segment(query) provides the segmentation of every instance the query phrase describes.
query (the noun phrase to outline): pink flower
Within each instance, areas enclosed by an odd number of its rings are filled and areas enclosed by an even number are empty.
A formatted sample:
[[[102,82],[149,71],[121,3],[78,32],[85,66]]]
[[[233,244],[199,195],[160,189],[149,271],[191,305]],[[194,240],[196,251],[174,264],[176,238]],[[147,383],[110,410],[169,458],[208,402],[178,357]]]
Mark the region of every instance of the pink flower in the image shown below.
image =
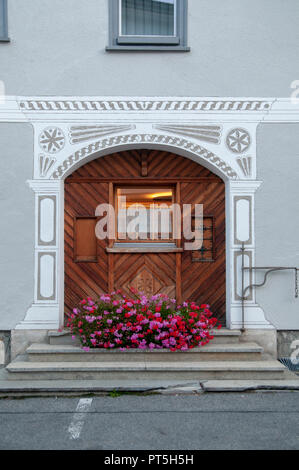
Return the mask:
[[[117,347],[124,351],[128,349],[155,350],[166,348],[172,351],[185,350],[206,344],[213,339],[212,330],[218,327],[217,320],[210,311],[207,304],[198,305],[194,302],[184,302],[183,306],[176,305],[176,301],[165,295],[156,295],[151,298],[139,293],[139,298],[135,300],[128,299],[125,295],[121,300],[113,298],[109,295],[103,294],[98,302],[94,302],[90,297],[80,302],[83,307],[74,309],[73,313],[68,316],[68,323],[73,339],[79,337],[85,351],[89,351],[88,343],[94,348],[100,348],[111,349]]]

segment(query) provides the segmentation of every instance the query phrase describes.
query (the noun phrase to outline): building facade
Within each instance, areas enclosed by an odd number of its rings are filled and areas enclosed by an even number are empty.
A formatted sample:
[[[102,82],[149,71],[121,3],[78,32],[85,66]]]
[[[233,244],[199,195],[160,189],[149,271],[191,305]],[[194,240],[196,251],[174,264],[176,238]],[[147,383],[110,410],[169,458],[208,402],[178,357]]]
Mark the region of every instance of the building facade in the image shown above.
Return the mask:
[[[290,356],[299,332],[299,310],[297,272],[299,265],[298,237],[299,113],[298,95],[299,81],[299,6],[297,1],[267,0],[159,0],[64,0],[0,0],[0,75],[2,95],[0,99],[1,205],[2,220],[1,243],[1,290],[0,337],[7,345],[10,337],[12,356],[23,351],[30,341],[43,340],[48,331],[63,328],[65,315],[83,295],[95,296],[119,288],[126,291],[131,285],[150,294],[164,292],[182,301],[189,299],[208,303],[228,329],[244,328],[248,337],[258,336],[265,349],[273,355]],[[184,250],[184,240],[161,243],[121,243],[118,236],[104,242],[93,239],[94,225],[98,219],[97,206],[102,203],[115,205],[116,191],[136,191],[143,187],[142,195],[162,193],[178,204],[203,204],[204,222],[208,235],[202,252]],[[269,273],[270,268],[290,268]],[[266,281],[264,286],[245,288]]]

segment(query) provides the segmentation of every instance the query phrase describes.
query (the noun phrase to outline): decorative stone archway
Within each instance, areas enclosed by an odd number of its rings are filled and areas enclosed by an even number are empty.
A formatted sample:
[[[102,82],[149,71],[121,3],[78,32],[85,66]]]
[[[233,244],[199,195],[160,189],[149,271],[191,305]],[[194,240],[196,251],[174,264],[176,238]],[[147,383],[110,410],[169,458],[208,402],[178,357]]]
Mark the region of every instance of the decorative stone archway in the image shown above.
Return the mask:
[[[193,160],[208,168],[223,179],[226,185],[227,213],[227,327],[239,329],[242,325],[241,290],[241,244],[244,243],[246,250],[244,256],[246,265],[250,267],[255,265],[255,231],[254,210],[255,194],[262,182],[256,180],[256,128],[271,106],[269,101],[236,101],[164,100],[116,100],[98,99],[94,100],[70,100],[66,101],[24,100],[19,102],[21,113],[32,122],[35,130],[34,157],[34,178],[28,183],[35,194],[35,285],[33,302],[22,322],[18,325],[16,329],[56,329],[63,326],[64,308],[64,225],[64,179],[82,165],[96,158],[119,151],[135,148],[165,149]],[[263,311],[255,300],[253,291],[246,301],[245,328],[266,329],[273,328],[266,319]]]

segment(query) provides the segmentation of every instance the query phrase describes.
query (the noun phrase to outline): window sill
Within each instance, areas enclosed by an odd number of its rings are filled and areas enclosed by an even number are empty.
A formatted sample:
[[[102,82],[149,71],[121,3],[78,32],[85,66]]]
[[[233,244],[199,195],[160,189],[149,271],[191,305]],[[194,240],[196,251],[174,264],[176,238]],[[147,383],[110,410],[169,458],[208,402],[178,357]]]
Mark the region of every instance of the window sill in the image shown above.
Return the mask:
[[[99,260],[95,257],[94,256],[90,257],[78,257],[74,259],[74,263],[97,263],[98,261]]]
[[[0,43],[10,43],[11,42],[10,38],[6,37],[2,38],[0,36]]]
[[[117,45],[136,46],[180,46],[180,37],[170,36],[119,36],[117,39]]]
[[[139,244],[121,243],[117,243],[111,248],[106,248],[107,253],[179,253],[183,252],[183,248],[178,248],[175,244],[169,243],[171,244],[165,243],[166,244],[158,243]]]
[[[172,46],[158,45],[160,46],[154,45],[117,45],[113,46],[106,46],[105,50],[108,52],[148,52],[190,52],[190,47],[184,46]]]

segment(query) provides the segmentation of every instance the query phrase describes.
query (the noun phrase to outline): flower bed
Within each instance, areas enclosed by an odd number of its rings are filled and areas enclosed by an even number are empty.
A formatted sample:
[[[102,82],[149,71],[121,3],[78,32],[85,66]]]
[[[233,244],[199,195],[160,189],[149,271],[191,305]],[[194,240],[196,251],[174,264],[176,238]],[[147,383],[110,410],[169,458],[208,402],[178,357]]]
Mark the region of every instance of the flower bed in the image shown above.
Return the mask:
[[[169,349],[173,351],[181,350],[185,351],[206,344],[213,339],[212,329],[221,327],[211,313],[208,305],[197,305],[192,302],[185,302],[181,305],[176,305],[176,301],[171,299],[164,295],[157,295],[149,298],[141,294],[133,294],[137,299],[128,299],[119,292],[108,295],[103,295],[96,302],[89,298],[82,300],[79,307],[74,309],[68,320],[68,325],[74,337],[79,337],[81,343],[84,350],[92,348],[119,349],[123,350],[132,349],[150,350],[159,349]]]

